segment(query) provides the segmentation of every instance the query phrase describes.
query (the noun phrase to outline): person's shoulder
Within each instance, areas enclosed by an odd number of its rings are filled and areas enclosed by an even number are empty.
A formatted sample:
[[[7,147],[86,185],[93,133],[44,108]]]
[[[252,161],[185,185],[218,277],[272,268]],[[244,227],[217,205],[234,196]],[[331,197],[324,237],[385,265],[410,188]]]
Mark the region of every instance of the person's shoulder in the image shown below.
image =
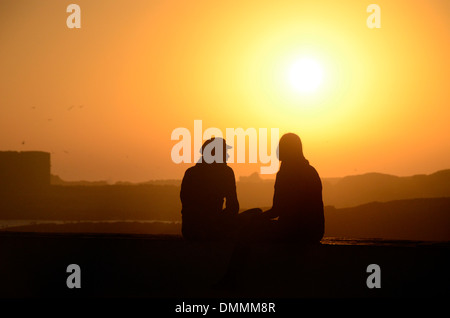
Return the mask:
[[[226,164],[223,164],[221,165],[224,170],[229,173],[233,173],[234,175],[234,172],[232,168]]]
[[[185,174],[188,174],[193,172],[194,171],[195,171],[196,166],[195,165],[190,167],[185,171]]]
[[[198,172],[199,167],[196,165],[189,167],[185,172],[184,176],[187,177],[185,176],[189,176],[196,173],[197,170]]]
[[[313,177],[320,180],[320,178],[319,174],[316,169],[312,165],[308,164],[308,169],[311,176],[312,177]]]
[[[229,166],[225,164],[221,164],[220,167],[220,168],[222,172],[225,176],[232,177],[234,178],[234,173],[233,169]]]
[[[308,165],[307,166],[310,171],[316,174],[318,174],[317,169],[316,171],[315,167],[308,163]]]
[[[221,179],[225,181],[226,180],[234,180],[235,178],[234,172],[232,168],[225,164],[217,164],[211,167],[212,168],[208,173],[215,175],[216,177]]]

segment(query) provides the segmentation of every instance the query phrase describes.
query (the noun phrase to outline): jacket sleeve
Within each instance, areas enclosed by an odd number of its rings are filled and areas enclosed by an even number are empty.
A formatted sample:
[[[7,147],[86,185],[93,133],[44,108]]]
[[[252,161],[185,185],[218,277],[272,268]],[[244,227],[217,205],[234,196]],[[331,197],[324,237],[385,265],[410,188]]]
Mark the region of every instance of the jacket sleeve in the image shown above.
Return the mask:
[[[236,185],[235,176],[233,171],[230,167],[227,177],[226,184],[225,183],[226,189],[226,196],[225,194],[226,203],[225,201],[226,206],[223,212],[229,214],[238,214],[239,210],[239,203],[237,198]]]
[[[187,170],[182,180],[180,192],[180,196],[181,202],[183,207],[188,207],[192,205],[192,178],[189,170]]]
[[[274,192],[272,208],[268,211],[270,214],[270,218],[274,218],[279,217],[280,213],[284,208],[284,203],[285,201],[283,197],[283,189],[279,189],[282,187],[283,182],[282,178],[282,174],[278,173],[277,174],[274,186]]]

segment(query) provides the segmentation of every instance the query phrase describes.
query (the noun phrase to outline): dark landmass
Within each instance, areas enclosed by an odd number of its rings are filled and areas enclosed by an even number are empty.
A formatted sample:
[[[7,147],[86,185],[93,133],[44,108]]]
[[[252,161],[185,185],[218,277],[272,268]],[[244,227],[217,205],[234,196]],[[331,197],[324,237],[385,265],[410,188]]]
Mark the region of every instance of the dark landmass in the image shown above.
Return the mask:
[[[106,222],[73,222],[61,224],[51,223],[33,224],[29,225],[13,226],[0,230],[0,232],[23,232],[28,233],[32,232],[41,233],[99,233],[122,234],[151,234],[156,235],[160,234],[169,235],[181,235],[181,223],[172,222],[168,223],[162,222],[153,222],[151,223],[145,222],[130,221],[126,222],[122,221]]]
[[[431,198],[450,197],[450,170],[444,170],[428,175],[418,175],[406,177],[399,177],[391,175],[376,173],[371,173],[340,178],[322,178],[323,192],[323,200],[325,205],[332,206],[339,208],[351,207],[375,201],[384,202],[399,200],[421,198]],[[251,208],[257,206],[271,206],[272,203],[274,180],[262,180],[256,173],[248,177],[242,178],[237,182],[238,197],[242,208]]]
[[[323,183],[323,190],[324,202],[328,205],[332,205],[337,208],[350,207],[376,201],[381,202],[386,202],[396,200],[400,200],[420,198],[431,198],[450,197],[450,170],[446,169],[429,175],[417,175],[405,177],[400,177],[377,173],[370,173],[362,175],[348,176],[340,179],[333,185],[334,181],[329,182],[325,179]]]
[[[402,177],[378,173],[374,173],[336,178],[322,178],[323,188],[323,199],[325,204],[339,208],[350,207],[376,201],[383,202],[406,199],[450,197],[450,168],[428,175],[418,175]],[[240,177],[237,183],[238,196],[241,207],[245,209],[256,207],[272,206],[274,179],[261,179],[257,172],[249,176]],[[97,181],[93,182],[85,181],[65,181],[57,176],[51,175],[51,184],[61,186],[105,186],[109,184],[105,181]],[[182,180],[152,180],[136,184],[128,182],[116,182],[114,186],[136,185],[145,186],[170,186],[179,187]]]
[[[154,180],[150,180],[145,182],[135,183],[127,181],[120,181],[113,183],[108,182],[103,180],[97,181],[87,181],[83,180],[75,181],[67,181],[63,179],[56,175],[51,175],[51,185],[64,186],[95,186],[116,185],[121,186],[126,185],[130,186],[135,185],[166,185],[181,186],[181,180],[171,179]]]
[[[50,182],[52,186],[105,186],[110,184],[106,181],[86,181],[82,180],[76,181],[67,181],[60,178],[59,176],[55,175],[51,175],[50,178]]]
[[[75,221],[88,220],[149,220],[180,221],[181,204],[179,198],[179,188],[175,186],[140,185],[134,186],[120,185],[105,185],[103,186],[53,186],[39,192],[26,192],[0,193],[0,219],[31,219],[54,220],[71,220]]]
[[[438,241],[450,241],[450,198],[400,200],[388,202],[375,202],[351,208],[339,209],[332,207],[325,207],[325,236],[367,238]],[[120,204],[115,204],[116,197],[112,197],[111,200],[116,209],[114,214],[109,210],[102,210],[100,205],[94,205],[90,210],[85,207],[77,209],[73,202],[70,209],[55,210],[48,219],[53,220],[69,220],[75,222],[66,224],[36,224],[17,226],[6,228],[0,231],[40,232],[83,233],[124,233],[147,234],[181,234],[181,217],[179,209],[173,212],[172,223],[157,222],[153,223],[144,223],[136,221],[123,222],[122,219],[142,220],[151,219],[153,214],[147,211],[143,212],[138,209],[127,211],[128,204],[126,199]],[[120,218],[116,221],[103,222],[107,220],[113,220],[114,216]],[[154,215],[163,218],[163,213]],[[33,214],[28,214],[28,219],[32,219]],[[88,222],[88,220],[101,220],[96,222]]]
[[[220,242],[194,243],[185,241],[179,236],[79,234],[0,233],[0,294],[0,298],[91,297],[124,297],[215,298],[265,298],[270,297],[272,301],[278,298],[321,297],[437,297],[448,298],[450,289],[449,244],[421,244],[417,242],[392,242],[374,241],[370,244],[361,244],[330,239],[317,246],[304,246],[269,244],[247,246],[246,258],[242,260],[234,289],[217,290],[212,287],[225,273],[234,247],[232,243]],[[66,287],[67,271],[68,264],[78,264],[81,269],[81,289],[70,289]],[[381,289],[369,289],[366,284],[368,275],[366,267],[370,264],[378,264],[381,269]]]
[[[33,191],[0,191],[0,219],[19,220],[54,220],[71,221],[64,224],[34,224],[7,228],[0,231],[0,298],[89,297],[209,298],[264,298],[337,297],[439,297],[448,298],[450,289],[449,257],[450,241],[450,196],[448,192],[448,170],[431,175],[403,178],[374,174],[329,180],[323,179],[325,204],[334,200],[340,204],[325,207],[326,231],[321,245],[304,247],[294,245],[264,244],[247,246],[246,258],[241,263],[235,288],[230,290],[217,290],[212,287],[224,275],[235,245],[229,242],[188,243],[180,235],[180,215],[179,185],[176,181],[147,183],[138,185],[91,183],[55,185]],[[273,181],[253,176],[237,182],[238,194],[242,207],[270,207],[273,193]],[[68,264],[79,264],[82,270],[82,289],[68,289],[66,285]],[[377,264],[381,267],[382,289],[369,289],[366,284],[368,264]],[[344,207],[356,202],[364,203],[358,206]],[[149,223],[148,220],[171,221]]]
[[[78,183],[66,182],[53,176],[51,182],[60,184],[36,189],[32,191],[19,191],[12,189],[0,191],[0,220],[50,220],[85,222],[76,224],[33,225],[8,230],[26,231],[67,232],[135,233],[179,233],[179,226],[142,224],[122,221],[160,221],[181,222],[181,205],[179,197],[179,180],[159,180],[137,185],[125,184],[106,185],[102,182],[94,183],[84,182]],[[450,170],[444,170],[430,175],[420,175],[409,177],[398,177],[379,174],[370,174],[341,178],[323,179],[326,224],[325,236],[396,239],[443,241],[450,240]],[[273,193],[273,180],[262,180],[257,173],[240,179],[237,183],[238,196],[242,210],[248,207],[259,207],[265,209],[271,206]],[[121,222],[113,224],[85,223],[90,221]],[[361,201],[361,205],[338,208]],[[339,203],[331,207],[330,202]]]
[[[399,200],[388,202],[374,202],[351,208],[337,209],[330,207],[326,207],[325,212],[325,232],[327,236],[338,236],[364,238],[373,238],[396,239],[440,241],[450,241],[450,197],[445,198]]]

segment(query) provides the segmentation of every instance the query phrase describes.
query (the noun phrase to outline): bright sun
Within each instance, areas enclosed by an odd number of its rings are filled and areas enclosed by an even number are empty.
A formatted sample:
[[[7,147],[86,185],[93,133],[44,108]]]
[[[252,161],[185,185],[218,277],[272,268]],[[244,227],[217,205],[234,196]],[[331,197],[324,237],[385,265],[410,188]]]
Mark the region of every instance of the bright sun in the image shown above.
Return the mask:
[[[314,92],[319,87],[322,82],[323,78],[323,71],[321,66],[316,60],[309,58],[302,58],[290,66],[288,73],[288,78],[291,85],[296,91],[303,93],[307,93]]]

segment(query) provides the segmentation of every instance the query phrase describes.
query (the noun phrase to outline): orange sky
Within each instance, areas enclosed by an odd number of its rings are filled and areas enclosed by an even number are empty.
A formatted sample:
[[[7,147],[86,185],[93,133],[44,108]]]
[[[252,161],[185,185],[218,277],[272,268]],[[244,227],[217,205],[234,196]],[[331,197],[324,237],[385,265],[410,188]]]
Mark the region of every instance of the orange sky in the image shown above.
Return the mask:
[[[150,179],[181,178],[189,164],[175,165],[171,159],[171,132],[180,126],[193,130],[194,120],[203,120],[203,128],[279,128],[280,134],[291,131],[303,139],[305,155],[323,178],[373,172],[407,175],[432,172],[450,167],[449,114],[450,1],[261,1],[139,1],[111,0],[37,1],[3,0],[0,5],[0,150],[44,150],[52,153],[52,172],[67,180],[145,181]],[[284,75],[290,64],[305,56],[315,59],[323,67],[324,81],[317,91],[306,95],[293,91]],[[68,29],[66,8],[71,2],[81,6],[81,29]],[[366,6],[376,2],[381,8],[381,29],[368,29]],[[260,164],[231,164],[238,177],[259,171]]]

